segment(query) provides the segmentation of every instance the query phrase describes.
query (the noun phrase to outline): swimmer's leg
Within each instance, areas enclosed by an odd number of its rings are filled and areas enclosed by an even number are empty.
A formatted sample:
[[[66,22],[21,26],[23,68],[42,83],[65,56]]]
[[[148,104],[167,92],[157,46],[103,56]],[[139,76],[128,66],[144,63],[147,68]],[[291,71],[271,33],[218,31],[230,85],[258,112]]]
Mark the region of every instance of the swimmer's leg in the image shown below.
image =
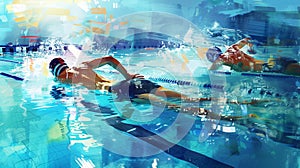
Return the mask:
[[[160,97],[157,96],[153,94],[141,94],[137,96],[137,98],[133,101],[140,102],[147,101],[152,103],[152,104],[161,106],[165,106],[165,108],[172,109],[176,112],[192,115],[198,117],[208,117],[211,119],[218,119],[222,120],[233,121],[241,119],[244,119],[248,117],[253,117],[251,116],[226,116],[215,113],[203,108],[197,107],[187,107],[179,105],[169,102],[166,101]]]
[[[186,102],[198,102],[209,101],[213,101],[223,103],[233,104],[242,105],[259,105],[264,103],[273,102],[282,102],[282,100],[278,99],[274,98],[276,99],[252,99],[249,101],[245,101],[231,100],[224,98],[214,98],[210,97],[206,98],[193,98],[185,97],[182,99]]]
[[[258,117],[252,114],[252,113],[248,115],[242,116],[234,116],[222,115],[203,108],[195,107],[182,107],[178,108],[178,106],[169,106],[169,108],[174,109],[176,109],[177,112],[179,112],[192,115],[197,117],[204,118],[219,120],[231,121],[235,121],[250,118],[255,118]]]
[[[249,101],[243,101],[231,100],[227,100],[224,98],[210,98],[212,97],[204,98],[192,98],[178,92],[173,91],[169,89],[167,89],[163,87],[158,87],[160,88],[157,88],[154,94],[155,95],[160,97],[171,98],[177,98],[182,100],[185,102],[190,102],[190,103],[194,102],[212,101],[225,102],[231,104],[239,104],[254,105],[258,105],[263,103],[272,102],[280,102],[280,99],[267,99],[263,100],[253,99]]]
[[[163,87],[158,87],[160,88],[157,88],[154,94],[161,97],[174,98],[180,98],[185,97],[184,95],[178,92],[170,90],[171,89],[167,89]]]
[[[186,102],[194,102],[205,101],[209,101],[212,99],[210,98],[192,98],[185,95],[181,93],[168,89],[167,89],[163,87],[158,87],[160,88],[157,88],[154,94],[161,97],[170,98],[176,98],[184,100]]]
[[[159,96],[158,96],[154,94],[147,93],[145,94],[141,94],[137,95],[137,98],[135,98],[132,100],[138,103],[146,103],[144,102],[150,103],[156,105],[169,107],[167,106],[178,106],[174,103],[172,103],[165,100]]]

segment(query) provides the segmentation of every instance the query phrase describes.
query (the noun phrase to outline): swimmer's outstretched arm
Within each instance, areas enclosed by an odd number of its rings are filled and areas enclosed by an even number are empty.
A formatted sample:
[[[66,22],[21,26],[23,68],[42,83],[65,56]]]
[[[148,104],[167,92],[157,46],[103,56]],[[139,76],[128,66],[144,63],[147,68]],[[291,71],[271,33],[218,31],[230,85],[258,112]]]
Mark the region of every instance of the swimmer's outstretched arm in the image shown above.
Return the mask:
[[[128,73],[126,69],[118,60],[111,56],[107,56],[99,58],[98,58],[88,62],[84,62],[83,64],[86,64],[89,68],[94,69],[103,66],[107,64],[111,66],[115,69],[119,71],[126,79],[130,79],[139,77],[143,77],[137,74],[133,74],[133,75]]]

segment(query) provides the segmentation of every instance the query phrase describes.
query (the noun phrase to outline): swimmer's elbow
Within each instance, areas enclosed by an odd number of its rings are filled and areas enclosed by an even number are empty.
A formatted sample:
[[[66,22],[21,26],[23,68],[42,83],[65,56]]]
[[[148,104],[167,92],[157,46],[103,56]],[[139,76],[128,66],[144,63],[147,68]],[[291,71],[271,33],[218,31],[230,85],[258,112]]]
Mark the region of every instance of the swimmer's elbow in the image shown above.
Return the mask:
[[[107,62],[110,62],[114,60],[113,56],[109,55],[101,58]]]
[[[108,59],[114,59],[114,57],[110,55],[106,56],[104,56]]]
[[[220,67],[211,66],[209,69],[210,70],[216,70]]]
[[[217,70],[221,65],[219,61],[218,63],[214,63],[210,66],[209,70]]]
[[[113,63],[115,59],[111,56],[103,56],[105,57],[98,58],[88,62],[84,62],[82,63],[93,69],[96,68],[100,67],[107,64],[111,64],[112,61]]]
[[[105,62],[108,62],[109,64],[114,63],[119,63],[113,56],[109,55],[110,56],[105,56],[104,58]]]

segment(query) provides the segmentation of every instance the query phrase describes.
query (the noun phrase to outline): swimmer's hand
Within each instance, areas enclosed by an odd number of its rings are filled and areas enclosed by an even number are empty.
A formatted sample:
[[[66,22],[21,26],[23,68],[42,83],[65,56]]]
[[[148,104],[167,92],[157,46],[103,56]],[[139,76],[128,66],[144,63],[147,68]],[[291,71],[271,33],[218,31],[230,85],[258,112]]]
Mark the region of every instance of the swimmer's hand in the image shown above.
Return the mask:
[[[141,79],[145,79],[146,78],[142,75],[138,74],[128,74],[128,78],[126,79],[133,79],[137,78]]]

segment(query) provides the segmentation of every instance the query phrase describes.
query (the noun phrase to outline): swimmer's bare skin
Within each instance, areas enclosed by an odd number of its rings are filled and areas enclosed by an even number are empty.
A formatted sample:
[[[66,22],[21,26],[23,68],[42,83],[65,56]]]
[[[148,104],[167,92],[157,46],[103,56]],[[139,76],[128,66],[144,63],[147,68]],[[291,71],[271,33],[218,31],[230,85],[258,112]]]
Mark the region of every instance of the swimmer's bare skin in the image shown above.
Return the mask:
[[[97,89],[101,89],[105,90],[114,83],[113,81],[105,78],[101,76],[94,71],[94,69],[102,66],[108,64],[110,65],[120,72],[127,80],[135,78],[142,78],[143,76],[136,74],[129,74],[126,70],[120,63],[120,62],[110,56],[99,58],[88,62],[84,62],[78,67],[69,68],[62,72],[57,78],[60,81],[64,83],[76,84],[80,84],[88,88],[93,90]]]
[[[221,54],[221,56],[214,62],[210,68],[212,70],[218,69],[221,65],[225,65],[230,66],[233,70],[238,71],[260,71],[262,70],[262,66],[264,62],[260,60],[257,60],[240,50],[242,48],[246,45],[251,45],[253,44],[249,43],[250,38],[245,38],[232,45],[227,49],[225,53]]]
[[[221,56],[211,65],[210,70],[215,70],[219,68],[220,66],[225,65],[230,67],[234,70],[240,72],[249,71],[258,72],[262,72],[263,70],[263,65],[269,63],[263,62],[265,61],[255,59],[249,55],[240,50],[241,49],[245,46],[248,45],[248,46],[252,46],[253,45],[249,42],[251,38],[245,38],[232,45],[227,49],[225,53],[221,54]],[[300,76],[300,64],[298,63],[292,63],[288,65],[282,73],[290,75],[293,75]]]
[[[139,78],[143,79],[145,76],[138,74],[132,74],[128,73],[125,67],[117,60],[111,56],[107,56],[100,58],[96,59],[87,62],[83,62],[80,66],[71,68],[67,68],[60,73],[57,77],[58,80],[63,83],[76,84],[80,84],[92,90],[107,90],[111,87],[117,82],[110,80],[96,73],[94,69],[108,64],[118,71],[124,76],[125,80],[130,80],[135,78]],[[163,98],[176,98],[180,99],[185,102],[194,102],[211,101],[216,100],[211,98],[191,98],[186,95],[174,91],[161,86],[153,93],[149,93],[137,95],[137,102],[142,102],[145,100],[152,103],[165,104],[169,108],[184,108],[172,102],[168,102]],[[202,108],[197,107],[193,109],[195,110],[190,109],[190,112],[186,112],[197,116],[204,115],[210,115],[212,116],[216,114]],[[258,102],[247,102],[227,101],[227,103],[234,103],[249,104],[260,103]]]
[[[124,76],[126,80],[128,80],[136,78],[144,79],[144,76],[139,74],[132,74],[128,73],[125,67],[117,60],[111,56],[107,56],[105,57],[104,57],[92,60],[93,61],[84,62],[78,67],[68,68],[60,73],[60,74],[57,78],[60,82],[65,83],[76,84],[80,84],[88,88],[88,89],[97,90],[95,89],[102,90],[109,90],[107,89],[112,86],[117,82],[107,79],[100,75],[95,72],[94,69],[108,64],[118,71]],[[163,87],[159,87],[154,94],[157,96],[162,97],[184,98],[188,97],[187,96]],[[145,98],[145,95],[141,95],[141,98]]]

